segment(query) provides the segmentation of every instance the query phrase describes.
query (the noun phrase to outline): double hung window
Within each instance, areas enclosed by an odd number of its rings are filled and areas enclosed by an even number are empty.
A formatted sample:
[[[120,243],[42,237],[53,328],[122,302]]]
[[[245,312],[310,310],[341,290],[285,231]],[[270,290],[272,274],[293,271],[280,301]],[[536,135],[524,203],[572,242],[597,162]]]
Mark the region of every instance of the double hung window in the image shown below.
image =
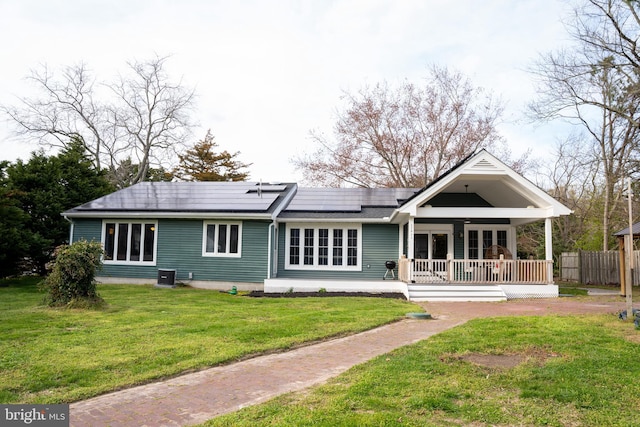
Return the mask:
[[[231,222],[221,222],[205,221],[203,233],[203,256],[237,257],[241,257],[241,232],[242,230],[241,223]]]

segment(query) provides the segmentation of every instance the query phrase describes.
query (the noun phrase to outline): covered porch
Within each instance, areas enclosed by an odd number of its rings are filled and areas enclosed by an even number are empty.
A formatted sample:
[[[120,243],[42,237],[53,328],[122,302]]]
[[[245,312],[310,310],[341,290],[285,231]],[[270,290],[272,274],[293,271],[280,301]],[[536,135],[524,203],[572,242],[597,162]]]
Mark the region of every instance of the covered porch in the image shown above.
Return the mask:
[[[425,188],[395,211],[390,220],[399,225],[398,278],[417,294],[422,289],[445,287],[450,290],[462,287],[484,289],[491,288],[523,297],[559,296],[553,281],[553,255],[552,220],[558,216],[571,214],[570,210],[506,165],[485,151],[481,151]],[[544,224],[543,240],[539,243],[544,247],[544,259],[530,259],[529,255],[518,251],[518,227],[539,221]]]

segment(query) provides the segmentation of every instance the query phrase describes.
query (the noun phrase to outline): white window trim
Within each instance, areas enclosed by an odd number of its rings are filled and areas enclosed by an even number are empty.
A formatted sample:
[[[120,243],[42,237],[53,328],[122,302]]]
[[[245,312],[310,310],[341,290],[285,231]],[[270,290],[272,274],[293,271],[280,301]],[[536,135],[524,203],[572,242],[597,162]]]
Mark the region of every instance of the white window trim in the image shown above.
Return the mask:
[[[132,220],[110,219],[103,219],[102,223],[101,238],[101,243],[104,250],[106,243],[106,223],[116,223],[114,239],[114,256],[117,252],[117,245],[119,229],[118,224],[128,224],[127,249],[126,260],[119,260],[115,259],[111,260],[107,260],[103,255],[102,259],[104,264],[109,265],[136,265],[155,266],[157,258],[158,230],[158,225],[157,220]],[[131,248],[131,244],[130,233],[132,228],[132,224],[142,224],[142,229],[144,232],[144,224],[153,224],[154,232],[153,261],[143,261],[144,243],[144,239],[141,237],[141,252],[140,256],[141,260],[137,261],[129,261]]]
[[[202,257],[208,257],[235,258],[241,258],[242,254],[242,222],[234,221],[205,220],[207,221],[203,221],[202,248]],[[226,246],[227,250],[230,246],[230,238],[231,234],[229,231],[231,225],[238,225],[238,253],[228,253],[230,252],[219,253],[218,250],[217,245],[214,245],[214,252],[207,252],[206,248],[207,242],[207,229],[209,225],[216,225],[216,239],[218,238],[219,228],[220,225],[228,225]]]
[[[497,231],[502,230],[507,232],[507,249],[512,253],[514,257],[516,253],[515,248],[515,243],[512,238],[515,234],[513,231],[513,226],[504,224],[488,225],[479,224],[477,225],[465,225],[464,230],[464,257],[467,259],[469,247],[468,243],[468,231],[478,231],[479,246],[479,251],[480,259],[484,259],[484,254],[481,248],[482,248],[483,231],[492,231],[492,241],[497,243]]]
[[[291,270],[330,271],[362,271],[362,225],[358,223],[308,223],[286,223],[285,248],[285,270]],[[343,229],[343,265],[339,266],[332,265],[333,243],[333,229]],[[304,265],[304,229],[314,229],[314,260],[313,265]],[[329,229],[328,265],[318,265],[319,251],[319,229]],[[290,245],[291,229],[300,229],[300,264],[290,264]],[[351,266],[347,265],[348,245],[347,247],[348,233],[349,229],[357,230],[357,258],[356,265]]]

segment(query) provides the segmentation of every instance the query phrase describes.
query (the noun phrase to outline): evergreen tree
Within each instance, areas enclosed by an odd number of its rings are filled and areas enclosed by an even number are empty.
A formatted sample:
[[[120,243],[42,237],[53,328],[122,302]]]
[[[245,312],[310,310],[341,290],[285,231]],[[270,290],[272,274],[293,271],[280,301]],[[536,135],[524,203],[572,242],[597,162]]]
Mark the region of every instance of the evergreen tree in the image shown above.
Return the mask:
[[[180,164],[173,172],[175,176],[179,179],[187,181],[245,181],[250,174],[241,170],[250,166],[235,159],[241,153],[237,152],[233,154],[225,151],[218,153],[215,150],[218,145],[210,131],[208,131],[203,140],[198,142],[183,155],[179,155]]]
[[[6,172],[9,162],[0,162],[0,278],[10,276],[19,273],[22,261],[27,256],[32,234],[26,228],[26,224],[28,220],[28,215],[21,209],[21,205],[17,196],[18,192],[10,188]]]
[[[50,261],[55,247],[67,242],[69,237],[69,224],[60,214],[66,210],[107,194],[113,189],[100,171],[95,170],[81,143],[74,140],[63,152],[56,156],[48,157],[42,152],[33,153],[29,162],[25,163],[21,160],[7,167],[7,184],[5,191],[15,195],[18,207],[28,216],[23,225],[29,234],[27,254],[36,272],[43,275],[46,270],[46,264]]]

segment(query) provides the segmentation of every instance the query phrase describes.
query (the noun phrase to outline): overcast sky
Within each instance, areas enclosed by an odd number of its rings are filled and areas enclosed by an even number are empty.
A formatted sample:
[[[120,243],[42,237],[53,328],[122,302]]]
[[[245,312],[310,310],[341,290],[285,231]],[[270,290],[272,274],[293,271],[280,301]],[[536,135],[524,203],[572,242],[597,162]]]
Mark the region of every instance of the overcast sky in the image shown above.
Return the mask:
[[[195,118],[201,127],[195,132],[194,142],[211,129],[221,149],[241,152],[240,160],[253,164],[250,169],[251,180],[290,181],[302,178],[289,162],[293,156],[314,150],[307,133],[314,128],[330,134],[342,91],[356,91],[364,85],[383,81],[395,82],[407,79],[419,84],[431,63],[462,71],[473,83],[501,96],[508,106],[500,130],[516,154],[532,147],[534,156],[543,156],[555,137],[550,126],[534,126],[523,120],[524,106],[533,95],[532,80],[526,69],[540,53],[558,48],[568,37],[560,20],[565,16],[566,3],[560,0],[323,0],[308,1],[266,0],[0,0],[0,104],[12,103],[30,90],[23,78],[44,62],[52,68],[85,62],[100,81],[112,81],[119,71],[125,71],[127,61],[172,55],[166,66],[171,76],[196,89],[198,96]],[[35,146],[31,141],[10,139],[10,125],[0,121],[0,160],[28,159]]]

